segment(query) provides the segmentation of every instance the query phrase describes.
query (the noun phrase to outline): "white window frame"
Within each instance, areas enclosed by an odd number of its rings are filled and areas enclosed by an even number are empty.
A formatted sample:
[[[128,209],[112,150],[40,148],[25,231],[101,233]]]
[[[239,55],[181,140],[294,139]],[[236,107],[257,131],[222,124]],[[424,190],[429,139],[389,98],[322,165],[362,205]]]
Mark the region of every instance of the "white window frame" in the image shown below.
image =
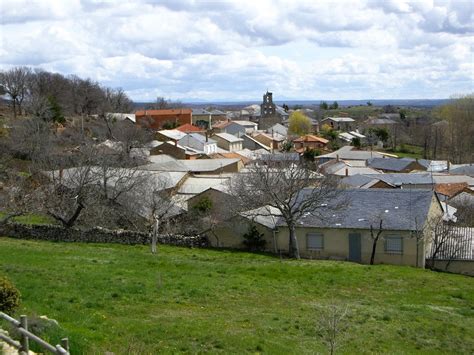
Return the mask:
[[[311,233],[311,232],[306,234],[306,244],[307,250],[318,251],[324,250],[324,235],[323,233],[315,232]],[[309,240],[311,236],[319,237],[321,238],[320,247],[310,247],[309,244]]]
[[[402,236],[396,235],[389,235],[385,237],[384,244],[384,250],[386,254],[398,254],[402,255],[404,250],[404,239]],[[400,244],[400,249],[397,250],[393,249],[388,249],[390,240],[394,240],[397,239],[400,241],[399,246]]]

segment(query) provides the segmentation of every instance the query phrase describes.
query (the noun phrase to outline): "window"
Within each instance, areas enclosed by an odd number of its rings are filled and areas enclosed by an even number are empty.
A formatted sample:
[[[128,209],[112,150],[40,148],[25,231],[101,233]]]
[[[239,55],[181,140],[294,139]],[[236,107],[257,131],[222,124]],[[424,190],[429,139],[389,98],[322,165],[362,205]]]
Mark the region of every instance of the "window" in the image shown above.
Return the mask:
[[[323,250],[324,248],[324,238],[323,234],[319,233],[309,233],[306,235],[307,239],[307,249],[310,250]]]
[[[403,238],[399,236],[387,236],[385,239],[385,253],[392,254],[402,254],[403,252]]]

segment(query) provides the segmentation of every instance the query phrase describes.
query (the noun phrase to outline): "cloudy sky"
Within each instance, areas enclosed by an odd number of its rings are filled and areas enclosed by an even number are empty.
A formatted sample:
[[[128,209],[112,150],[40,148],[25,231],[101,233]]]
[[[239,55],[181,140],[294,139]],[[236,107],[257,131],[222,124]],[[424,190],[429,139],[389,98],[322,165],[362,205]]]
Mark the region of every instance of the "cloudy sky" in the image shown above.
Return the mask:
[[[184,100],[259,100],[266,89],[274,92],[275,99],[386,99],[409,98],[446,98],[454,95],[474,92],[473,36],[474,28],[473,2],[469,0],[439,0],[282,1],[276,0],[196,1],[186,0],[152,1],[0,0],[0,69],[6,69],[12,66],[26,65],[66,74],[73,74],[94,79],[107,86],[124,88],[133,99],[139,101],[152,100],[158,96]]]

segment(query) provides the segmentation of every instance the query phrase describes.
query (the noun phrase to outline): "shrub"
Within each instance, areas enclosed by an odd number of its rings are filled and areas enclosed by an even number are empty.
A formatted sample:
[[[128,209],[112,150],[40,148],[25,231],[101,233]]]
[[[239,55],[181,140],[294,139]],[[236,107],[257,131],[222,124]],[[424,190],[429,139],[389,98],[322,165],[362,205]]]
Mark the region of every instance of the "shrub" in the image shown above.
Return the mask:
[[[266,242],[263,237],[263,233],[259,232],[255,225],[251,225],[253,226],[250,226],[248,232],[243,235],[244,240],[243,243],[250,251],[260,251],[264,249]]]
[[[0,311],[4,312],[8,314],[12,314],[19,306],[20,302],[20,293],[16,287],[5,277],[0,277]]]

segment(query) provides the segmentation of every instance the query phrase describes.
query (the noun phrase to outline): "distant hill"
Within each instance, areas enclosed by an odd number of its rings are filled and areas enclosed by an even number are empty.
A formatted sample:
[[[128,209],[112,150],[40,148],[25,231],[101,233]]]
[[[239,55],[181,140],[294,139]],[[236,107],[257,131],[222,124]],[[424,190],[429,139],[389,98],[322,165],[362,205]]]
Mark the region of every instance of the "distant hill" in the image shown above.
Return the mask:
[[[429,108],[443,105],[451,101],[451,99],[398,99],[392,100],[388,99],[374,100],[366,99],[368,100],[336,100],[340,106],[346,107],[349,106],[366,106],[369,101],[375,106],[385,106],[387,105],[409,107],[422,107]],[[260,104],[261,101],[195,101],[189,102],[183,101],[183,106],[190,107],[204,107],[213,105],[216,106],[235,106],[242,107],[254,104]],[[291,107],[295,105],[310,106],[318,106],[320,102],[325,101],[329,104],[335,100],[278,100],[274,102],[279,105],[286,104]],[[139,109],[151,104],[146,102],[135,102],[135,106]]]

